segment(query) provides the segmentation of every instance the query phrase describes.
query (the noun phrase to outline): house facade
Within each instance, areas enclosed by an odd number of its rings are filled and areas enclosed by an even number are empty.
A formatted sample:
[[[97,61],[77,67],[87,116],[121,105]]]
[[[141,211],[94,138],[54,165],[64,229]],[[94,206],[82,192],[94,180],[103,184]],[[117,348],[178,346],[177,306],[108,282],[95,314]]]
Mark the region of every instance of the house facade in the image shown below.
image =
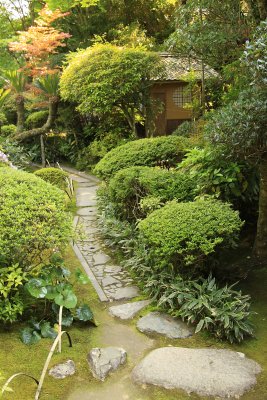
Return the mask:
[[[154,80],[154,83],[151,89],[151,97],[157,104],[161,104],[157,113],[153,120],[153,126],[152,130],[154,136],[168,135],[172,133],[185,121],[190,121],[193,116],[192,109],[190,106],[192,99],[198,97],[201,102],[202,78],[202,66],[200,62],[187,58],[179,58],[168,53],[160,53],[160,55],[164,64],[164,79]],[[216,72],[205,65],[204,73],[205,79],[216,75]],[[195,84],[194,94],[192,92],[192,85],[189,84],[189,75],[194,76]]]

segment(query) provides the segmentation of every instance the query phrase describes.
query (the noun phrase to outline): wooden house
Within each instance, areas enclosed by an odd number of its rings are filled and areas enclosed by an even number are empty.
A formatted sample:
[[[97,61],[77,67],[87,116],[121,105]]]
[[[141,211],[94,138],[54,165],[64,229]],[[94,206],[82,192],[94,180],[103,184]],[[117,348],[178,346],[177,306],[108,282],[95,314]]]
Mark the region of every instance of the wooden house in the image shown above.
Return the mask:
[[[151,91],[151,95],[154,100],[158,100],[158,103],[161,103],[160,110],[154,118],[152,132],[154,136],[157,136],[170,134],[181,124],[192,119],[192,109],[188,106],[192,101],[192,96],[197,96],[201,98],[202,83],[202,67],[201,62],[187,58],[179,58],[168,53],[160,53],[164,66],[164,78],[155,79]],[[193,94],[189,84],[189,75],[193,75],[199,89]],[[205,79],[216,75],[215,71],[206,65],[204,71]]]

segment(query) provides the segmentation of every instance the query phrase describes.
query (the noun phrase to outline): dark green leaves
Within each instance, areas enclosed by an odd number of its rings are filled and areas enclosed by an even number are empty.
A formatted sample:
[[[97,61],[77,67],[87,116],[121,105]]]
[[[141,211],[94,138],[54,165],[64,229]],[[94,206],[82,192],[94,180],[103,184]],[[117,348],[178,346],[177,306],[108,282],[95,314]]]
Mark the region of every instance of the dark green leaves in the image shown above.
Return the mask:
[[[33,297],[38,298],[42,298],[46,297],[47,291],[46,287],[45,286],[46,284],[44,280],[36,278],[32,278],[25,286],[26,288]]]
[[[65,307],[69,309],[71,308],[75,308],[77,304],[77,298],[73,291],[69,289],[64,289],[56,296],[54,300],[57,305]]]
[[[85,304],[76,309],[76,316],[80,321],[84,321],[85,322],[89,321],[94,323],[94,318],[93,314],[91,310],[88,306],[88,305]]]
[[[31,320],[30,326],[25,328],[21,330],[20,335],[20,337],[23,343],[27,345],[30,345],[38,343],[41,339],[42,337],[45,338],[55,339],[57,337],[57,333],[54,328],[53,329],[48,321],[46,321],[38,322],[33,320],[32,322]]]

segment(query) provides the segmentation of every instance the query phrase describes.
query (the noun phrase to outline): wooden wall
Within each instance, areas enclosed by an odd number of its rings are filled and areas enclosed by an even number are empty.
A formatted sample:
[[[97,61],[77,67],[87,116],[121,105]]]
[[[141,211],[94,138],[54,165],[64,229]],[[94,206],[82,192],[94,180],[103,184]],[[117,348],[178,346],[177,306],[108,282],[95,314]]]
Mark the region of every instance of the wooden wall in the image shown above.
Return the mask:
[[[168,83],[157,83],[152,87],[151,92],[152,98],[159,100],[163,103],[163,107],[162,111],[158,114],[154,121],[156,128],[155,135],[164,135],[172,133],[182,122],[186,120],[190,120],[192,116],[191,110],[185,109],[177,106],[173,100],[173,96],[175,89],[180,86],[186,84],[183,82],[172,82]]]

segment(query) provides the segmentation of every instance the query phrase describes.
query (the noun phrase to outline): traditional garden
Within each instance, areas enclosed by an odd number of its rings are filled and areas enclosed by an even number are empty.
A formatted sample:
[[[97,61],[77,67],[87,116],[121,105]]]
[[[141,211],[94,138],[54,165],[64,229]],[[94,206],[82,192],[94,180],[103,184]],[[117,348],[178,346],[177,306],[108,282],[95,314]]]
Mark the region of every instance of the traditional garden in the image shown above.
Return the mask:
[[[174,400],[220,398],[267,399],[267,310],[266,306],[267,256],[267,1],[215,0],[4,0],[0,1],[0,257],[0,398],[27,400],[87,399]]]

